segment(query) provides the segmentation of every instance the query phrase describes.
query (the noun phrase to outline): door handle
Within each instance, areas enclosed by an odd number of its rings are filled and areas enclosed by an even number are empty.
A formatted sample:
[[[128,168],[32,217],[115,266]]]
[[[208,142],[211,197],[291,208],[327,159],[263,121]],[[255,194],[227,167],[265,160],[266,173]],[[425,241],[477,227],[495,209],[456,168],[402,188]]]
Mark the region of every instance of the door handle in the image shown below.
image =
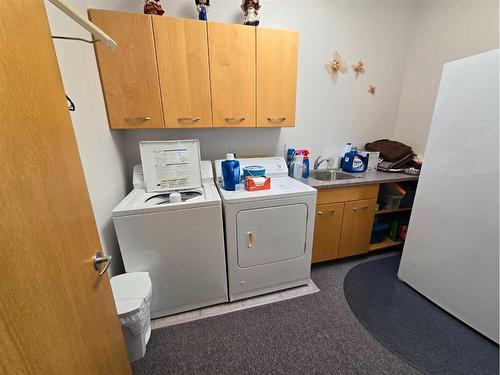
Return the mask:
[[[318,211],[318,215],[321,216],[328,216],[326,215],[330,216],[334,214],[335,212],[335,210],[332,210],[328,211]]]
[[[103,256],[100,252],[96,252],[95,256],[93,256],[93,261],[95,270],[99,272],[99,276],[102,276],[108,269],[110,265],[112,260],[112,256],[111,255]],[[103,264],[105,265],[101,268],[102,263]]]
[[[195,122],[200,120],[200,118],[195,116],[191,117],[180,117],[176,119],[180,122]]]
[[[355,207],[354,206],[353,211],[359,211],[365,209],[369,208],[368,207],[368,205],[360,207]]]
[[[246,232],[246,238],[247,248],[253,248],[254,244],[254,232],[252,231],[248,231],[250,232]]]
[[[266,119],[270,122],[282,122],[286,120],[286,118],[284,117],[269,117]]]
[[[225,120],[227,122],[241,122],[245,120],[245,117],[226,117]]]

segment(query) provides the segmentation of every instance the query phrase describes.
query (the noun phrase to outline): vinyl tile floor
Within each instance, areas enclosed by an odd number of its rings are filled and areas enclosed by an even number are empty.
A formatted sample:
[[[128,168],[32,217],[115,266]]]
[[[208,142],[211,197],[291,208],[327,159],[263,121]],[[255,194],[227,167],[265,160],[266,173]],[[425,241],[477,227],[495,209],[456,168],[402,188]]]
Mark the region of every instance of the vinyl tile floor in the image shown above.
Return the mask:
[[[152,329],[156,329],[206,318],[225,314],[246,309],[299,297],[318,292],[320,291],[311,279],[308,284],[301,286],[260,296],[249,298],[243,300],[211,306],[186,312],[152,320],[151,325]]]

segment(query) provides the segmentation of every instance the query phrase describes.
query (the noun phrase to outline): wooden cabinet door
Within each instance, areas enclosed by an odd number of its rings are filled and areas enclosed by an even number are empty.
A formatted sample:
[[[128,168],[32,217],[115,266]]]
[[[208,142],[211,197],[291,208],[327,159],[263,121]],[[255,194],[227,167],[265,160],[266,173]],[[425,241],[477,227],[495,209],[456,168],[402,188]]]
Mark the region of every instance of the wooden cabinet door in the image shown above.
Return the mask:
[[[92,257],[101,247],[70,116],[43,1],[25,1],[0,1],[0,38],[2,42],[2,57],[0,61],[0,115],[2,130],[0,141],[0,158],[2,162],[3,182],[0,186],[2,201],[0,236],[2,240],[0,270],[0,351],[1,355],[0,374],[56,374],[93,374],[126,375],[132,373],[107,273],[100,276],[94,268]]]
[[[210,72],[212,96],[212,102],[213,122],[215,127],[256,127],[255,116],[256,109],[255,99],[255,27],[208,22],[209,53],[210,59]]]
[[[344,203],[337,203],[333,204],[327,204],[317,205],[316,212],[312,257],[312,263],[329,260],[337,259],[339,255],[338,253],[341,235],[343,213],[344,209]]]
[[[257,65],[257,127],[295,127],[295,118],[297,75],[298,45],[299,36],[298,32],[257,28],[256,37]]]
[[[346,257],[360,254],[368,252],[375,210],[376,199],[369,199],[364,200],[345,202],[344,215],[340,245],[339,257]]]
[[[152,17],[163,109],[165,127],[175,128],[198,127],[212,127],[212,121],[208,51],[207,28],[206,22],[202,21],[168,17]]]
[[[113,50],[101,43],[94,43],[108,117],[110,127],[115,129],[138,128],[163,128],[163,122],[154,43],[151,16],[134,13],[127,13],[102,10],[90,9],[89,14],[91,21],[101,28],[117,42],[118,46]]]

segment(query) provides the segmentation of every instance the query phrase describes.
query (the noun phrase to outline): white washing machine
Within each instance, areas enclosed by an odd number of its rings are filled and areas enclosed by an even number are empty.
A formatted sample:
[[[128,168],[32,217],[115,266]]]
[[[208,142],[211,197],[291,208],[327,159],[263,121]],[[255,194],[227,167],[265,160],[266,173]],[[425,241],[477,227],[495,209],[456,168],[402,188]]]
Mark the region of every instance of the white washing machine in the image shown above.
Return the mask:
[[[306,284],[310,278],[311,257],[317,190],[288,176],[285,160],[280,157],[238,159],[241,167],[256,165],[266,167],[266,176],[271,177],[271,190],[247,192],[243,185],[239,185],[236,191],[227,191],[222,188],[221,160],[216,161],[217,186],[223,201],[228,269],[229,299],[232,301]]]
[[[163,142],[141,142],[141,156],[144,172],[144,179],[140,175],[140,168],[134,168],[134,189],[113,211],[113,219],[126,272],[145,271],[149,273],[152,284],[151,317],[155,318],[228,301],[224,240],[221,200],[214,182],[211,163],[207,161],[200,162],[198,141],[167,141]],[[171,193],[180,193],[181,202],[170,203]],[[140,188],[143,180],[145,188]]]

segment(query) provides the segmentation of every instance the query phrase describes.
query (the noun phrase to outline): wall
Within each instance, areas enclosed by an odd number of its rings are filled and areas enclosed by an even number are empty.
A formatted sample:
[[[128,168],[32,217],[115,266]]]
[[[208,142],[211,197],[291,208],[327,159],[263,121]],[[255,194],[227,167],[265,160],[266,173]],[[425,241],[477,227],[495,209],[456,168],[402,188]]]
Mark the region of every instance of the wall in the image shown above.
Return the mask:
[[[418,153],[423,153],[425,149],[428,131],[430,126],[442,69],[444,63],[490,50],[498,48],[499,44],[498,33],[499,35],[498,0],[471,0],[465,1],[425,0],[419,2],[415,18],[415,26],[409,47],[394,137],[401,141],[412,145]]]
[[[284,144],[309,148],[313,157],[339,150],[346,141],[361,145],[368,141],[384,137],[395,137],[415,146],[417,151],[422,151],[430,121],[442,65],[446,61],[498,47],[498,2],[489,1],[337,0],[265,0],[261,9],[262,27],[289,28],[300,32],[300,39],[296,129],[231,129],[110,131],[108,126],[93,47],[84,43],[58,40],[54,42],[66,91],[76,104],[78,110],[71,115],[102,245],[105,252],[115,256],[112,273],[120,272],[122,265],[110,212],[131,188],[130,177],[132,166],[140,161],[138,146],[139,140],[198,138],[201,143],[202,157],[208,159],[222,158],[231,149],[241,154],[254,153],[280,154]],[[366,63],[366,74],[355,79],[352,72],[341,76],[337,82],[332,81],[324,66],[335,49],[351,63],[362,57]],[[47,9],[53,34],[90,38],[87,33],[47,1]],[[89,7],[128,11],[141,11],[142,0],[70,0],[84,14]],[[210,9],[209,20],[240,23],[241,19],[240,0],[216,0]],[[168,15],[195,18],[194,0],[163,0]],[[369,83],[378,86],[374,97],[366,92]]]
[[[100,238],[102,247],[105,253],[113,255],[113,261],[111,267],[111,274],[122,272],[123,268],[121,257],[111,217],[111,209],[126,195],[128,180],[126,180],[125,165],[120,148],[123,142],[121,132],[109,130],[105,108],[95,58],[93,46],[82,42],[55,40],[54,43],[66,93],[75,102],[76,111],[71,113],[72,120],[89,193]],[[75,36],[89,39],[89,35],[78,25],[67,17],[50,3],[46,2],[46,7],[53,35]],[[73,0],[70,2],[85,12],[87,3]]]
[[[260,26],[298,30],[300,35],[296,128],[288,129],[253,129],[147,130],[127,131],[124,135],[124,150],[128,165],[127,172],[131,171],[132,165],[140,162],[138,142],[143,140],[200,138],[202,158],[213,159],[224,157],[232,148],[238,153],[260,153],[277,154],[282,152],[284,143],[311,149],[313,157],[326,154],[333,149],[339,150],[346,140],[361,145],[368,141],[392,136],[396,117],[407,47],[415,8],[414,1],[383,1],[267,0],[262,2]],[[342,75],[335,84],[324,67],[336,48],[351,64],[362,58],[366,63],[366,74],[355,79],[352,72]],[[210,10],[209,20],[225,22],[241,22],[240,0],[215,0]],[[165,0],[167,15],[195,18],[194,1]],[[120,1],[103,4],[108,8],[131,10],[137,9],[137,2]],[[377,94],[373,96],[367,93],[369,82],[377,86]]]

